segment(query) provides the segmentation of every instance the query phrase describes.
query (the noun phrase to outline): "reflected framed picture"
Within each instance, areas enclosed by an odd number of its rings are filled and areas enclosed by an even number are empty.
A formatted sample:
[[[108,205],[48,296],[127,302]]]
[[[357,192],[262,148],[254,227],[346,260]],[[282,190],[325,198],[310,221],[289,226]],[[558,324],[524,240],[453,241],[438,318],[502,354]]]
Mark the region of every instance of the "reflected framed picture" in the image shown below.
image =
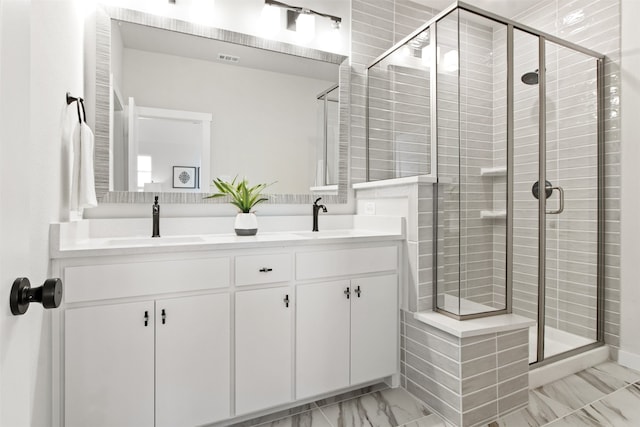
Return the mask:
[[[181,166],[173,166],[173,188],[194,189],[196,188],[197,178],[197,167]]]

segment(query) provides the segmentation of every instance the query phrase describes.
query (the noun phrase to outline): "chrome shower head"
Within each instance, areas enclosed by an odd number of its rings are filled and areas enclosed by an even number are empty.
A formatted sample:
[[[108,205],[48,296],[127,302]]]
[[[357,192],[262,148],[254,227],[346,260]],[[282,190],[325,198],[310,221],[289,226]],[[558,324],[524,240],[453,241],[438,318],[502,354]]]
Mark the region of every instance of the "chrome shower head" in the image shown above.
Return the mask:
[[[528,85],[537,85],[539,80],[538,72],[538,68],[533,72],[529,72],[522,75],[521,80],[524,83]]]

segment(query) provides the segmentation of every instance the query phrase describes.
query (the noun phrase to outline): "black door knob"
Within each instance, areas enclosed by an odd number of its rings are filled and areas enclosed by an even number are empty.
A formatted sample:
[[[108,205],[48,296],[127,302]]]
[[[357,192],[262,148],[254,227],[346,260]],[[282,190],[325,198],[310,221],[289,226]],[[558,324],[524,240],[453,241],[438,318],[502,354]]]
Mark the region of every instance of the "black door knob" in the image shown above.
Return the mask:
[[[21,315],[26,312],[31,302],[37,302],[42,304],[46,309],[57,308],[60,304],[62,299],[63,289],[62,281],[58,278],[47,279],[41,287],[32,288],[28,278],[17,278],[13,283],[10,296],[10,306],[12,314],[17,315]]]
[[[549,181],[545,180],[545,195],[547,199],[551,196],[553,192],[552,185]],[[533,195],[536,199],[539,199],[539,183],[537,180],[533,185],[531,190]]]

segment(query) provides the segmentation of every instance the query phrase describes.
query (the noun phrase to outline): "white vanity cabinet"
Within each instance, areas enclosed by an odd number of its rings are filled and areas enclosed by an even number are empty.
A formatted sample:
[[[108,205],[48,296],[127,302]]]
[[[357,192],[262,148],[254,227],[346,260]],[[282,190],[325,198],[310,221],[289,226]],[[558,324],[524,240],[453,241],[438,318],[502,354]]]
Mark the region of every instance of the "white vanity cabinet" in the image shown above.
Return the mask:
[[[398,357],[398,331],[399,325],[398,298],[397,276],[394,274],[382,276],[355,279],[351,280],[351,330],[350,381],[352,385],[391,375],[397,371]]]
[[[235,367],[236,415],[243,414],[289,402],[293,400],[292,383],[292,358],[293,304],[293,295],[289,286],[237,292],[235,298]]]
[[[349,281],[337,281],[335,282],[301,285],[297,286],[296,327],[296,395],[298,399],[319,395],[328,391],[343,388],[349,386],[349,364],[350,310],[350,301],[346,298],[344,293],[349,286]]]
[[[357,275],[380,272],[379,276],[357,277],[314,283],[301,283],[297,284],[296,329],[296,398],[301,399],[392,375],[398,370],[398,309],[397,246],[344,249],[330,251],[304,252],[296,254],[296,277],[300,279],[314,279],[336,275]],[[386,271],[394,274],[382,274]]]
[[[227,425],[365,384],[370,384],[399,373],[398,310],[399,237],[385,240],[303,240],[294,236],[292,245],[253,243],[246,248],[236,246],[183,249],[182,245],[160,251],[156,246],[123,254],[109,248],[93,254],[69,256],[54,260],[53,267],[66,284],[62,308],[54,312],[54,388],[54,427],[150,427]]]
[[[296,382],[297,398],[301,399],[392,375],[397,371],[398,312],[397,307],[397,275],[392,275],[304,285],[299,285],[297,292],[296,343]]]
[[[65,311],[65,427],[110,427],[115,426],[154,427],[154,419],[154,301],[120,304],[70,309]]]
[[[165,299],[135,303],[126,303],[70,309],[65,312],[65,427],[96,426],[151,426],[201,425],[229,417],[230,353],[229,295],[224,293]]]
[[[202,425],[230,417],[230,310],[229,295],[225,293],[156,300],[156,344],[155,348],[156,384],[156,427],[191,426]]]

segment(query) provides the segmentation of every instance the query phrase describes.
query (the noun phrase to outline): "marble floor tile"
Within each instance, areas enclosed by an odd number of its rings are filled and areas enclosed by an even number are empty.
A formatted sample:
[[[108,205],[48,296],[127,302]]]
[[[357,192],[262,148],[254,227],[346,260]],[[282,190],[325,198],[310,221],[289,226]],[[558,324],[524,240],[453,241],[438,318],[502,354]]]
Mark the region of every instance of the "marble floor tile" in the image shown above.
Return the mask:
[[[305,412],[291,416],[286,418],[265,423],[258,425],[261,427],[333,427],[323,414],[318,408],[314,410]]]
[[[383,383],[378,383],[370,386],[347,392],[334,396],[316,401],[315,403],[318,407],[322,407],[326,406],[357,397],[370,393],[387,389],[389,388],[387,384]]]
[[[591,368],[535,389],[531,392],[542,399],[551,400],[557,403],[557,408],[566,407],[571,411],[576,410],[601,398],[627,385],[625,382],[603,372]],[[566,415],[559,412],[555,412],[559,415]]]
[[[499,419],[495,422],[490,424],[491,427],[538,427],[546,424],[572,412],[571,408],[547,396],[530,391],[529,394],[529,403],[527,407],[519,410]]]
[[[402,427],[455,427],[452,425],[445,421],[440,417],[436,414],[432,414],[428,416],[411,422],[403,425]]]
[[[640,425],[640,382],[622,389],[567,416],[548,425],[554,427],[577,426],[610,427],[635,427]]]
[[[264,424],[276,420],[278,420],[301,413],[310,411],[317,408],[314,403],[309,403],[292,408],[284,410],[269,414],[242,422],[230,425],[229,427],[251,427]]]
[[[634,427],[640,425],[640,383],[636,383],[616,392],[573,413],[550,424],[548,426],[558,427],[571,426],[618,427],[630,426]]]
[[[614,362],[609,361],[598,365],[592,368],[591,369],[603,372],[604,373],[623,381],[628,384],[632,384],[640,381],[640,372],[621,366]]]
[[[321,410],[334,427],[398,427],[432,414],[428,409],[405,390],[400,388],[373,392],[350,400],[321,408]]]

